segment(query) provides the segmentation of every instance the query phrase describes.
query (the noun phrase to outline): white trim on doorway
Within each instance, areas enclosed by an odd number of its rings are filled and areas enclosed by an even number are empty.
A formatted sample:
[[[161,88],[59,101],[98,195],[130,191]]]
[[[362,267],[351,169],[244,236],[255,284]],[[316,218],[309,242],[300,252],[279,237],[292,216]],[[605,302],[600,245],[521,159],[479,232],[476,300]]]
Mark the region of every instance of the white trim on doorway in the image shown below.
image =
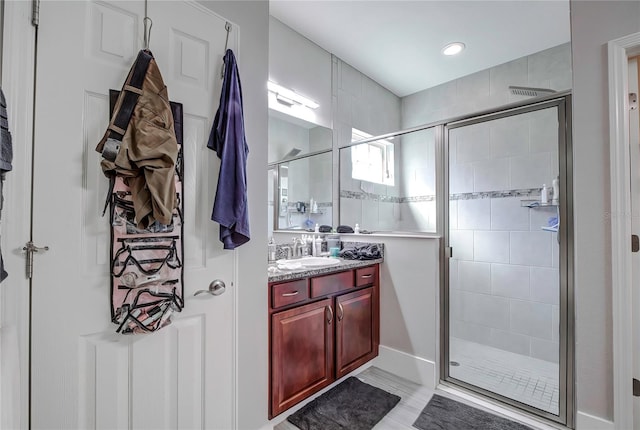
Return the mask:
[[[630,166],[628,103],[628,59],[640,52],[640,33],[636,33],[608,42],[610,149],[610,166],[611,208],[610,216],[611,228],[612,297],[613,331],[614,415],[615,428],[633,428],[633,399],[631,395],[631,383],[633,376],[632,353],[632,280],[630,246],[631,230],[631,221]]]

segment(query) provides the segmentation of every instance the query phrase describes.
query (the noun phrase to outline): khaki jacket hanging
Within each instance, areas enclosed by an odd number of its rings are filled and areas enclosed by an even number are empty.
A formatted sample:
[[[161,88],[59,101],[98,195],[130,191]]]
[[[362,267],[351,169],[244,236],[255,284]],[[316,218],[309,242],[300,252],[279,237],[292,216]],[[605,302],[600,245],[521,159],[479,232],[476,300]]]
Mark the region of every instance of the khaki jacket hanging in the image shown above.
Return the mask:
[[[102,153],[107,139],[115,133],[122,135],[122,140],[114,160],[103,158],[101,164],[104,174],[109,177],[118,176],[122,177],[131,190],[135,213],[135,218],[139,228],[145,229],[155,222],[167,225],[171,224],[173,211],[177,205],[175,187],[175,166],[178,153],[178,148],[174,128],[174,123],[167,90],[155,60],[148,51],[141,51],[129,74],[128,78],[118,98],[108,129],[95,150]],[[136,103],[125,131],[115,125],[115,119],[118,113],[123,107],[126,92],[138,94]],[[151,56],[140,90],[130,85],[131,79],[137,64],[143,54]]]

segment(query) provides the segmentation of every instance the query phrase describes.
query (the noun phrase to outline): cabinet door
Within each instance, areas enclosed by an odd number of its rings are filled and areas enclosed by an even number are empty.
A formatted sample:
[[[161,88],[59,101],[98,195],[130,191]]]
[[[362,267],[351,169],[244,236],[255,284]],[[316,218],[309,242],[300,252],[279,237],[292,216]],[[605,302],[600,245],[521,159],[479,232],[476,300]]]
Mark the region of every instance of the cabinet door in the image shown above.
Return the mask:
[[[321,301],[277,313],[272,315],[271,337],[271,416],[274,416],[328,385],[333,381],[333,342],[334,312],[332,306],[332,299],[326,299]]]
[[[378,355],[377,327],[377,315],[375,303],[374,286],[351,293],[336,297],[336,379],[343,376]]]

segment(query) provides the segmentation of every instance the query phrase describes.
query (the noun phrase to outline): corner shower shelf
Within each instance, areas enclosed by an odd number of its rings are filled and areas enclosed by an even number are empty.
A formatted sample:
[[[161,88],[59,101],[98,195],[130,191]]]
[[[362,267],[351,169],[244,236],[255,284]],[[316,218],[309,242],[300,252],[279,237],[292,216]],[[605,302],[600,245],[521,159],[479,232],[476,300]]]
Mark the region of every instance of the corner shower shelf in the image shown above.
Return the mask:
[[[556,207],[559,205],[552,203],[543,203],[539,200],[528,199],[524,200],[521,200],[521,207],[533,208],[544,207]]]

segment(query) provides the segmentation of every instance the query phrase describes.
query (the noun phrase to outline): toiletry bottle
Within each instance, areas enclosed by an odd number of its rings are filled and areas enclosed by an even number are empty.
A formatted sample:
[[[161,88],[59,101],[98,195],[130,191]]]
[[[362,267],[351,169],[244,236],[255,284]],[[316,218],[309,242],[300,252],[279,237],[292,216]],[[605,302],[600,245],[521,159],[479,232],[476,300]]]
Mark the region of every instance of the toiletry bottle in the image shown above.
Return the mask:
[[[317,222],[315,225],[315,233],[319,233],[319,225]]]
[[[314,243],[315,254],[314,255],[318,257],[320,257],[322,252],[322,238],[321,240],[320,236],[317,236]]]
[[[360,233],[360,228],[358,223],[355,224],[354,233],[356,234]]]
[[[316,251],[315,242],[315,235],[314,235],[311,243],[312,255],[313,257],[318,256]]]
[[[552,204],[558,205],[559,201],[559,178],[555,178],[552,182]]]
[[[268,261],[273,263],[276,259],[276,244],[273,237],[271,237],[268,243]]]
[[[543,186],[541,190],[541,204],[547,204],[548,202],[548,192],[546,184],[543,184]]]

